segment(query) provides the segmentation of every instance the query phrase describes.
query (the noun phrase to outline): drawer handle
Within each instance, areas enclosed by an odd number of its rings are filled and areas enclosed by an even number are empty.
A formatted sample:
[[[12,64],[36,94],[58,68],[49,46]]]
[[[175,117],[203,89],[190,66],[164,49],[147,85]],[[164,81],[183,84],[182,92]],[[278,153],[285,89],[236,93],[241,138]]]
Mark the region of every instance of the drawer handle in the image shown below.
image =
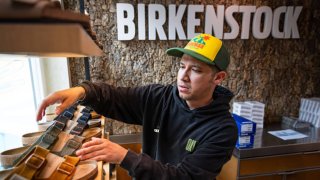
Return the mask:
[[[320,151],[311,151],[309,152],[304,152],[302,153],[307,155],[310,154],[315,154],[320,153]]]

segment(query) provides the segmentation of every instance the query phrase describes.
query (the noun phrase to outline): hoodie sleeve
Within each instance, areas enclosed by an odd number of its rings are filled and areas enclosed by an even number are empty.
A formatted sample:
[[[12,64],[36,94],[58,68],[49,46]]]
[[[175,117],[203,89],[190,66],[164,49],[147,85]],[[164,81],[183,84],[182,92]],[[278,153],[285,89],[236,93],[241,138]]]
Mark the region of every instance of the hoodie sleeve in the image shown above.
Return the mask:
[[[116,87],[109,85],[105,83],[94,83],[87,81],[85,81],[79,85],[85,89],[85,97],[80,103],[86,106],[92,107],[96,112],[105,116],[111,118],[127,123],[132,124],[142,125],[148,104],[155,104],[159,98],[163,96],[162,90],[165,86],[158,84],[154,84],[145,86],[135,87]]]
[[[126,123],[133,124],[137,124],[142,125],[142,120],[143,112],[145,105],[145,101],[143,101],[148,93],[150,88],[147,86],[133,88],[125,87],[116,87],[109,85],[105,83],[94,83],[87,81],[85,81],[79,85],[84,88],[86,93],[85,98],[80,103],[84,105],[92,107],[96,112],[110,118],[116,119]]]

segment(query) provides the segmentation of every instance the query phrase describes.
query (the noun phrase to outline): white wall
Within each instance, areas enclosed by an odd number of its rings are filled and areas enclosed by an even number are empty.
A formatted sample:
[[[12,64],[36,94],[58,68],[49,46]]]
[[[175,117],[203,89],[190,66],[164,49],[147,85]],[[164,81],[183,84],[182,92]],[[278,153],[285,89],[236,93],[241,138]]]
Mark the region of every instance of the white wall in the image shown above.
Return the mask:
[[[70,82],[68,61],[67,58],[43,58],[40,62],[42,71],[43,83],[43,89],[44,95],[45,97],[50,94],[56,91],[64,89],[70,88]],[[47,111],[49,113],[54,112],[54,107],[49,107]]]

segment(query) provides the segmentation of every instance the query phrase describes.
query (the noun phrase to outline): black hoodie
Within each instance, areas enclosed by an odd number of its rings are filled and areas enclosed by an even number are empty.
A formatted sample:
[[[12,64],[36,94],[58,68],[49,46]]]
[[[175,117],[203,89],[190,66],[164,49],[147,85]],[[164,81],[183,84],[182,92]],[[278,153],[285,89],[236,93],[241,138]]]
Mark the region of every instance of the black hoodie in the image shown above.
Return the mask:
[[[86,96],[82,104],[90,106],[99,114],[128,123],[133,124],[143,125],[143,154],[137,154],[129,150],[125,158],[120,165],[127,170],[131,176],[137,179],[184,179],[182,180],[193,179],[200,180],[207,179],[215,179],[222,167],[230,158],[237,139],[237,127],[229,111],[229,103],[233,96],[230,91],[218,85],[213,94],[213,101],[209,105],[191,110],[187,106],[186,102],[179,97],[177,87],[170,85],[166,86],[160,85],[154,85],[132,88],[115,87],[101,83],[95,83],[85,82],[80,85],[85,88]]]

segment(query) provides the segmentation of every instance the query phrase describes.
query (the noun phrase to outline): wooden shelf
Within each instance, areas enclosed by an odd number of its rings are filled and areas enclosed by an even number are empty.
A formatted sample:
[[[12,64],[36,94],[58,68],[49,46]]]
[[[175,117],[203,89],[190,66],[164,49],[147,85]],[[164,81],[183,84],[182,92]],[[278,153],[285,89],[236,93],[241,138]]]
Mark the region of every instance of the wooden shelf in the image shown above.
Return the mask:
[[[5,23],[0,25],[0,53],[5,54],[14,54],[51,57],[74,57],[97,56],[102,56],[103,52],[95,43],[83,28],[80,24],[74,23],[62,23],[58,24],[42,23]]]

